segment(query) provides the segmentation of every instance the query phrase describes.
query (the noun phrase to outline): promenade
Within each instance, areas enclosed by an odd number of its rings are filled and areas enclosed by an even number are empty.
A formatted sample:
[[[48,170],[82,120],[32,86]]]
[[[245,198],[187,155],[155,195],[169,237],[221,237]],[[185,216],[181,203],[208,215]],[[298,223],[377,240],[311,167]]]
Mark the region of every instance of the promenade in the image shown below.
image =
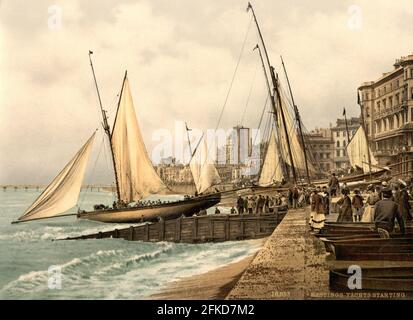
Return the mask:
[[[358,291],[348,293],[340,293],[329,291],[329,269],[334,268],[347,268],[351,265],[356,264],[362,267],[385,267],[398,266],[413,267],[413,262],[383,261],[336,261],[334,256],[326,253],[323,243],[311,234],[308,224],[309,208],[297,210],[290,210],[273,233],[268,239],[263,247],[227,296],[227,299],[262,299],[289,300],[334,299],[369,299],[378,297],[371,294]],[[385,294],[379,298],[385,299],[390,297]]]

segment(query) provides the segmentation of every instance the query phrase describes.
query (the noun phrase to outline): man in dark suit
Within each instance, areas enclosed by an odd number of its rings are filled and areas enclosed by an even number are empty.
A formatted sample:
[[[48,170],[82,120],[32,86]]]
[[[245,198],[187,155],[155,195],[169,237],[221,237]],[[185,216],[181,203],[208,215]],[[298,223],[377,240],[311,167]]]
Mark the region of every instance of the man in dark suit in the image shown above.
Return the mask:
[[[402,184],[396,202],[398,203],[400,212],[404,220],[407,221],[412,220],[411,211],[410,212],[411,208],[409,201],[409,195],[407,191],[406,186]]]
[[[328,185],[330,193],[331,196],[334,197],[337,195],[337,191],[339,188],[339,182],[337,178],[335,173],[333,173],[328,183]]]
[[[376,203],[375,208],[375,224],[380,236],[384,238],[388,238],[390,233],[394,231],[395,220],[397,220],[400,228],[400,231],[403,235],[405,232],[405,226],[403,218],[400,212],[399,207],[392,199],[392,191],[386,187],[382,191],[383,200]]]

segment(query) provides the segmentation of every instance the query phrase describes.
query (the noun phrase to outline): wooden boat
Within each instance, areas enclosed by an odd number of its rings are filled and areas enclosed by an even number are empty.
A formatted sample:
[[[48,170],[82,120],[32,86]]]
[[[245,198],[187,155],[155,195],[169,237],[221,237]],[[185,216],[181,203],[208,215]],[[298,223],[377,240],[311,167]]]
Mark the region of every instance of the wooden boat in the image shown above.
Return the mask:
[[[158,218],[169,219],[177,218],[183,215],[186,216],[191,216],[202,210],[207,209],[219,203],[221,199],[221,193],[217,193],[209,195],[184,200],[163,204],[129,208],[114,210],[113,209],[88,212],[81,212],[76,216],[81,219],[86,219],[109,223],[132,223],[158,220]]]
[[[367,239],[336,240],[323,239],[326,246],[330,246],[329,250],[334,253],[337,260],[351,260],[355,261],[372,260],[410,261],[413,261],[413,239],[409,238],[393,239],[378,239],[371,238]]]
[[[367,233],[351,235],[339,235],[335,234],[320,236],[319,238],[325,245],[326,252],[334,253],[333,247],[330,242],[328,241],[337,241],[352,240],[361,242],[365,239],[380,239],[379,233],[375,232],[373,233]],[[391,239],[413,239],[413,232],[408,232],[410,233],[402,234],[393,234],[391,235]]]
[[[357,227],[350,226],[336,227],[337,226],[332,227],[326,226],[325,228],[321,229],[319,233],[314,235],[318,237],[339,236],[346,236],[362,234],[376,234],[377,232],[374,224],[370,224],[368,225],[366,224],[365,226],[361,226]],[[413,232],[413,226],[410,224],[404,227],[407,233],[412,232]],[[398,230],[400,229],[396,228],[395,232],[396,234],[400,231]]]
[[[106,112],[103,108],[91,58],[92,51],[88,53],[98,95],[103,121],[103,128],[108,138],[112,157],[117,199],[112,208],[103,210],[98,208],[107,208],[103,205],[95,206],[95,211],[87,212],[78,209],[77,217],[81,219],[88,219],[102,222],[119,223],[126,223],[153,220],[161,217],[165,219],[172,218],[182,215],[190,215],[219,203],[221,199],[221,193],[201,196],[171,203],[164,203],[146,206],[139,201],[150,195],[161,195],[170,191],[157,174],[148,155],[137,120],[128,78],[126,71],[122,84],[115,118],[112,131],[108,123]],[[26,211],[16,222],[22,222],[57,217],[77,204],[89,156],[90,155],[96,131],[70,161]],[[214,164],[210,159],[205,139],[201,148],[197,148],[192,156],[190,166],[198,194],[204,194],[213,186],[220,182],[220,178]]]
[[[362,268],[362,291],[368,291],[403,292],[413,292],[413,268],[405,267],[394,267],[390,268]],[[347,269],[335,269],[329,271],[329,281],[330,289],[338,291],[351,291],[348,287],[348,281],[350,276],[347,271]]]

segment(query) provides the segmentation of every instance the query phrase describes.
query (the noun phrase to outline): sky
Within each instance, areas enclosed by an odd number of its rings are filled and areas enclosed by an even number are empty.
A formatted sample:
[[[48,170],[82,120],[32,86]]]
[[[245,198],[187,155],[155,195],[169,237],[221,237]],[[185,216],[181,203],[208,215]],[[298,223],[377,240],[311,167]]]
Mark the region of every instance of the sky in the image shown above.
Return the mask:
[[[216,127],[227,129],[240,124],[256,129],[266,98],[266,85],[257,52],[252,50],[258,41],[256,29],[251,22],[251,14],[246,12],[247,1],[143,0],[40,1],[1,0],[0,8],[0,184],[43,184],[49,182],[73,156],[101,122],[96,94],[88,58],[88,50],[93,50],[94,64],[104,106],[112,122],[125,69],[128,74],[139,123],[149,153],[155,162],[160,156],[154,154],[165,132],[169,132],[176,143],[185,143],[186,137],[175,132],[185,121],[192,128],[203,130]],[[385,72],[391,71],[395,59],[413,53],[413,7],[410,0],[346,1],[317,0],[309,1],[254,0],[253,3],[272,63],[283,80],[280,54],[285,60],[297,104],[306,128],[327,127],[340,117],[345,106],[349,116],[359,116],[356,96],[357,87],[363,82],[377,79]],[[87,180],[98,184],[112,180],[107,145],[100,129],[89,165]],[[230,91],[230,84],[241,53],[241,59]],[[218,119],[225,103],[225,107],[219,124]]]

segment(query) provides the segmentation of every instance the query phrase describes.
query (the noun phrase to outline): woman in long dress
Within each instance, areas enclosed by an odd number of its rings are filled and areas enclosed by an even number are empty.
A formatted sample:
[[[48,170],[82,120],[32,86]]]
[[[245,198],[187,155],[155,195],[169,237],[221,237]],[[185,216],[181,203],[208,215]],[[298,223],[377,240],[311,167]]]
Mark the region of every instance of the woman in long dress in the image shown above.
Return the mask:
[[[349,189],[344,187],[341,191],[342,195],[343,193],[343,198],[338,201],[339,206],[340,204],[339,215],[337,221],[338,222],[353,222],[352,204],[349,195]]]
[[[364,210],[362,217],[361,222],[370,223],[374,222],[374,215],[375,205],[380,199],[379,192],[378,194],[377,189],[374,189],[374,186],[369,186],[368,189],[369,192]]]
[[[314,203],[315,214],[314,214],[311,222],[311,226],[314,231],[318,231],[324,227],[325,219],[326,221],[325,213],[325,209],[324,205],[323,196],[321,196],[316,190],[315,194],[316,193],[314,197],[312,198],[315,200]]]

